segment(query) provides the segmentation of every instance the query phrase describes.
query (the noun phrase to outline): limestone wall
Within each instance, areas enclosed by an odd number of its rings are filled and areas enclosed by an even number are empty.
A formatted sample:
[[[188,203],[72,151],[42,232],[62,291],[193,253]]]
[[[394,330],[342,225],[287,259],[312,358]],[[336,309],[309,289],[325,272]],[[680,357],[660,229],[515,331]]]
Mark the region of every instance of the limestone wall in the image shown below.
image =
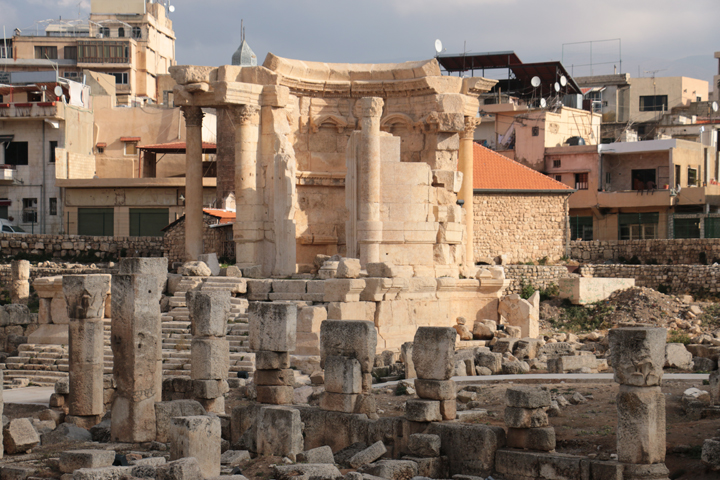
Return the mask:
[[[75,256],[87,254],[92,250],[113,255],[117,257],[121,252],[123,256],[163,257],[162,237],[104,237],[69,235],[53,235],[31,234],[27,235],[7,234],[0,234],[0,255],[7,256],[22,253],[34,255],[41,255],[50,254],[54,257]]]
[[[552,284],[558,285],[560,278],[571,276],[566,266],[516,265],[505,265],[505,271],[506,279],[511,281],[510,285],[505,289],[505,294],[520,293],[523,283],[531,285],[537,289],[546,289]]]
[[[509,262],[517,263],[536,260],[546,257],[553,262],[566,255],[565,244],[568,237],[566,220],[568,195],[528,194],[522,193],[488,193],[484,194],[474,193],[474,215],[475,219],[474,252],[476,260],[483,257],[494,257],[503,254],[509,255]]]
[[[218,258],[225,257],[235,258],[234,245],[231,238],[225,238],[233,231],[231,226],[216,228],[210,228],[210,225],[215,225],[218,220],[208,215],[203,215],[204,226],[203,239],[203,253],[216,253]],[[185,261],[185,223],[183,219],[165,231],[165,234],[162,238],[163,249],[170,265],[174,262],[181,262]],[[232,243],[231,248],[226,248],[227,242]]]
[[[715,259],[720,259],[720,239],[657,239],[651,240],[597,241],[570,241],[570,255],[572,259],[589,263],[602,263],[608,260],[616,260],[620,257],[631,258],[636,255],[642,263],[656,261],[660,264],[700,264],[700,253],[705,253],[707,263],[715,263]]]

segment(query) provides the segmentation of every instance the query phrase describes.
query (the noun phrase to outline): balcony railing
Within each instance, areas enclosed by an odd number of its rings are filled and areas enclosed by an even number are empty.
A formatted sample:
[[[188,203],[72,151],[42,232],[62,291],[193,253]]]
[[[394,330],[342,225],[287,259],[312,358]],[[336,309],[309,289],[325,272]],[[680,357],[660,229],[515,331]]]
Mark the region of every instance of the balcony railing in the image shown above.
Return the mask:
[[[36,102],[32,103],[0,103],[0,118],[17,118],[48,117],[62,117],[60,110],[62,108],[62,104],[57,102]]]

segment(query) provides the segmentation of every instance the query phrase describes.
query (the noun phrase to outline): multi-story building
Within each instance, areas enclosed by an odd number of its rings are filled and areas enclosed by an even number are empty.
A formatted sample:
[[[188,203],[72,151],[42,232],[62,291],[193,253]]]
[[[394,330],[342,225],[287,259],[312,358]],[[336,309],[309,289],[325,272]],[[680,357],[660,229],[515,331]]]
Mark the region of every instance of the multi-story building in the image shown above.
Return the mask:
[[[30,71],[57,71],[59,75],[83,83],[83,69],[110,74],[115,78],[117,100],[118,104],[130,105],[134,103],[163,102],[163,92],[159,87],[158,77],[168,73],[168,68],[175,63],[175,35],[163,4],[144,0],[92,0],[89,20],[39,22],[35,31],[21,31],[17,28],[12,38],[0,41],[0,69],[7,72]]]

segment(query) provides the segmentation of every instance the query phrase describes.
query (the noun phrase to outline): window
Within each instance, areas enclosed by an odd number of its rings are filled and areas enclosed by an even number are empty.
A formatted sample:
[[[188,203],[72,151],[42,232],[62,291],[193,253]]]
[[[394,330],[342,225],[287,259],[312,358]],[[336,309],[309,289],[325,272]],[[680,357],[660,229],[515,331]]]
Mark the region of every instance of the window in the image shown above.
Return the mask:
[[[78,43],[78,62],[83,63],[129,63],[130,59],[130,54],[127,42],[117,41],[104,41],[100,42],[96,41],[83,41]]]
[[[648,96],[640,96],[640,102],[639,109],[641,112],[656,111],[668,111],[668,95],[650,95]]]
[[[702,101],[702,97],[700,96],[696,96],[696,102],[700,102]]]
[[[114,232],[114,208],[78,208],[78,235],[101,236],[112,236]]]
[[[606,172],[605,182],[607,186],[611,184],[611,172]]]
[[[65,71],[63,74],[63,77],[66,78],[76,78],[79,76],[78,72]]]
[[[560,168],[561,166],[561,160],[553,160],[553,168]]]
[[[125,37],[125,31],[123,27],[119,27],[118,30],[118,37],[121,38]]]
[[[619,214],[619,240],[656,239],[658,234],[658,227],[659,213],[655,212],[647,213],[623,213]]]
[[[125,142],[125,150],[124,154],[127,155],[136,155],[137,153],[137,146],[138,142],[134,141],[130,142]]]
[[[37,223],[37,198],[24,198],[23,201],[22,219],[22,223]]]
[[[556,175],[554,175],[554,179],[559,182],[562,182],[562,175],[558,174]]]
[[[57,204],[58,206],[57,198],[49,198],[49,215],[52,216],[56,216],[57,214]]]
[[[570,218],[571,240],[580,240],[589,241],[593,240],[593,216],[574,216]]]
[[[110,31],[109,27],[100,27],[99,32],[99,34],[103,37],[110,37]]]
[[[141,27],[134,26],[133,28],[132,26],[132,38],[137,39],[141,39],[142,37],[142,32]]]
[[[575,176],[575,189],[580,190],[587,190],[588,188],[588,173],[576,173]]]
[[[7,146],[5,153],[5,165],[28,165],[28,142],[10,142]]]
[[[35,59],[57,59],[58,57],[57,46],[34,46],[35,54]]]
[[[127,85],[128,83],[128,73],[122,73],[108,72],[109,75],[113,75],[115,77],[115,81],[116,85]]]
[[[674,238],[679,239],[696,238],[700,239],[700,218],[674,218]]]
[[[676,186],[680,187],[682,183],[681,180],[681,169],[680,165],[675,165],[675,182]]]
[[[64,47],[64,58],[67,60],[77,60],[77,46],[68,46]]]
[[[58,145],[58,141],[50,141],[49,144],[49,163],[54,163],[56,162],[55,149],[56,149]]]
[[[139,236],[143,237],[154,236],[163,236],[161,229],[165,227],[169,222],[169,209],[130,209],[130,236]]]
[[[8,219],[9,214],[8,210],[10,205],[11,205],[11,201],[9,199],[5,198],[1,198],[0,201],[0,218],[4,219]]]
[[[687,185],[690,186],[694,186],[698,185],[698,170],[694,168],[688,168],[688,176]]]
[[[40,92],[28,92],[27,96],[28,102],[41,102],[43,99],[42,93]]]
[[[642,191],[643,190],[652,190],[657,188],[656,179],[656,169],[641,169],[637,170],[631,170],[632,180],[632,190]]]
[[[539,136],[539,130],[540,130],[538,126],[534,126],[533,128],[532,126],[532,136]]]

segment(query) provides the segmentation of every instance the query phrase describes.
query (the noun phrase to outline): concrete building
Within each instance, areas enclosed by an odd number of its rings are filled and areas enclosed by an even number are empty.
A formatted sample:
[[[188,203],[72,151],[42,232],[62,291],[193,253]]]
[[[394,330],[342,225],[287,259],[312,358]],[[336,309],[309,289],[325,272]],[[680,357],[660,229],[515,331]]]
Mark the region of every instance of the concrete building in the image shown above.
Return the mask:
[[[134,103],[163,102],[164,92],[158,79],[175,63],[175,35],[172,28],[172,22],[166,15],[165,5],[151,0],[92,0],[89,20],[64,21],[58,20],[38,22],[35,31],[21,31],[17,28],[13,37],[2,42],[4,48],[0,52],[0,68],[8,72],[31,71],[57,71],[60,76],[82,82],[84,69],[110,74],[114,77],[118,104],[129,105]]]
[[[711,100],[718,102],[720,102],[720,51],[714,53],[714,57],[718,63],[718,70],[716,75],[714,75],[713,80],[712,88],[711,90],[712,96]]]

